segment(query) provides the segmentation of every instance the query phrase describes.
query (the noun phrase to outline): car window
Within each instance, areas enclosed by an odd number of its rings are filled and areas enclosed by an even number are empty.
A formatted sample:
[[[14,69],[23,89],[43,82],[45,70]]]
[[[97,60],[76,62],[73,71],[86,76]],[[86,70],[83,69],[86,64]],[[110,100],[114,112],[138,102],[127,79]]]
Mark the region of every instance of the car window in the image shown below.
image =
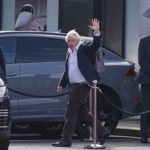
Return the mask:
[[[2,48],[4,55],[6,64],[7,63],[14,63],[15,61],[16,47],[16,38],[0,38],[0,47]]]
[[[29,38],[24,37],[23,39],[22,37],[21,43],[23,54],[23,62],[27,63],[36,62],[50,62],[59,61],[63,61],[65,60],[67,45],[64,40],[55,39],[45,38],[39,38],[27,37]]]
[[[119,60],[123,60],[123,58],[117,54],[116,54],[113,52],[107,49],[102,47],[104,54],[104,60],[109,61],[115,60],[113,61]]]

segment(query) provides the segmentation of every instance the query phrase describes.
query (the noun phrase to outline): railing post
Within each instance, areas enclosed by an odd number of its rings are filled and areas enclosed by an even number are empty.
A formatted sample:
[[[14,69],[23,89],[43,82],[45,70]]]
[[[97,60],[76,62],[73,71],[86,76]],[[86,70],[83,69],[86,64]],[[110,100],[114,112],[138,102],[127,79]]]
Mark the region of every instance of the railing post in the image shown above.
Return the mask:
[[[97,126],[96,128],[97,124],[96,121],[97,123],[97,80],[95,80],[91,83],[93,83],[93,88],[92,86],[93,90],[92,89],[93,93],[93,110],[94,108],[93,113],[93,140],[94,138],[93,144],[89,145],[87,145],[83,148],[90,149],[104,149],[105,147],[105,146],[98,144],[97,143]]]
[[[92,115],[93,111],[93,102],[92,104],[93,96],[93,92],[92,91],[93,89],[91,87],[89,94],[89,111]],[[90,125],[89,130],[90,134],[89,141],[93,141],[93,130],[91,126]]]
[[[97,132],[96,127],[97,113],[97,82],[95,79],[93,82],[93,94],[94,92],[93,97],[93,104],[94,102],[93,106],[93,110],[94,108],[93,113],[93,118],[94,116],[93,123],[93,133],[94,145],[96,145],[97,139]]]

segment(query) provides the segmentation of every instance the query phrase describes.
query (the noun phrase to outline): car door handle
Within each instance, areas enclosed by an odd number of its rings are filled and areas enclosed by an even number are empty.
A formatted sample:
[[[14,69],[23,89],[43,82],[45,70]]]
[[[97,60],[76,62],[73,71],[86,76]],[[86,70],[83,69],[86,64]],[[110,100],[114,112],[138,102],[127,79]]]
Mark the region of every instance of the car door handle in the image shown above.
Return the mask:
[[[17,76],[17,73],[12,72],[8,72],[7,75],[8,77]]]

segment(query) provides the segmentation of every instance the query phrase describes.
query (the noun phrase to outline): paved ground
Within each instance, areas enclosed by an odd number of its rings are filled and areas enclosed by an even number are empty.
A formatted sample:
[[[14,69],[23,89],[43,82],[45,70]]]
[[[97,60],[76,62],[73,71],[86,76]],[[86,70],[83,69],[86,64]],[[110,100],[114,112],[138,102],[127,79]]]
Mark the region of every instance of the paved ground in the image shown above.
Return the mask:
[[[106,150],[149,150],[150,148],[150,140],[149,138],[149,143],[145,144],[142,144],[138,141],[140,140],[139,133],[139,116],[135,116],[137,117],[131,117],[127,119],[121,120],[118,125],[116,132],[107,139],[105,144],[104,145]],[[76,139],[73,139],[73,142],[72,147],[68,148],[60,148],[51,146],[51,144],[57,141],[57,139],[55,140],[42,139],[40,136],[36,135],[33,137],[22,138],[22,137],[18,135],[18,137],[14,138],[11,139],[9,150],[67,150],[77,150],[84,149],[85,146],[93,144],[94,143],[88,140],[81,141]]]
[[[117,129],[114,134],[117,135],[132,136],[136,137],[140,136],[140,116],[133,116],[135,117],[130,117],[119,121],[119,123],[117,127]]]
[[[85,141],[73,140],[73,143],[71,147],[69,148],[65,148],[61,147],[61,148],[51,146],[51,143],[56,142],[52,140],[17,140],[18,141],[12,140],[10,144],[9,150],[76,150],[85,149],[84,147],[88,145],[92,144],[92,142]],[[104,145],[106,150],[149,150],[150,148],[150,143],[146,144],[142,144],[139,142],[139,138],[135,137],[116,136],[112,136],[110,137],[109,138]]]

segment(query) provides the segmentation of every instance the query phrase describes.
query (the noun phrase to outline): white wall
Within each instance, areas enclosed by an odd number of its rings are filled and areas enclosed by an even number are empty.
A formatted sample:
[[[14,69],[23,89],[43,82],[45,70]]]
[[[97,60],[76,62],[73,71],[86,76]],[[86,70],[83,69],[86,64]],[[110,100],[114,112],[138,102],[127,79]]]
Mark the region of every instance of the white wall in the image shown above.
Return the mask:
[[[126,0],[126,19],[125,23],[126,21],[125,28],[125,57],[129,60],[136,63],[137,66],[138,64],[138,50],[139,36],[140,32],[139,17],[140,4],[140,0]]]
[[[47,8],[47,14],[48,12],[47,17],[47,30],[49,31],[53,31],[51,32],[55,31],[58,31],[58,21],[59,17],[58,19],[59,13],[59,0],[48,0],[47,3],[48,3]]]
[[[2,21],[2,30],[14,30],[15,16],[15,0],[3,0],[3,5],[2,9],[3,7],[2,14],[3,14]]]
[[[150,35],[150,26],[149,28],[150,24],[150,0],[140,0],[140,37],[147,36],[145,35]]]

